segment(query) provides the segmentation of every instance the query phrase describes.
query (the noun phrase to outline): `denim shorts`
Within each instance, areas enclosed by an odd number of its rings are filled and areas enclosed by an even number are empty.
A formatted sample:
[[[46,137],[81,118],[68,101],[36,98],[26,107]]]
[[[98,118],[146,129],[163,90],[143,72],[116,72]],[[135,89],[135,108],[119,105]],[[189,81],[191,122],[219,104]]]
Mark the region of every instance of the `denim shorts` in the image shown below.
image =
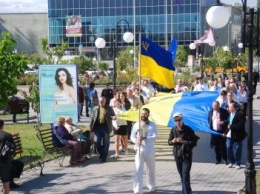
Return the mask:
[[[2,183],[5,183],[10,181],[11,171],[11,166],[9,161],[5,162],[0,162],[0,175]]]

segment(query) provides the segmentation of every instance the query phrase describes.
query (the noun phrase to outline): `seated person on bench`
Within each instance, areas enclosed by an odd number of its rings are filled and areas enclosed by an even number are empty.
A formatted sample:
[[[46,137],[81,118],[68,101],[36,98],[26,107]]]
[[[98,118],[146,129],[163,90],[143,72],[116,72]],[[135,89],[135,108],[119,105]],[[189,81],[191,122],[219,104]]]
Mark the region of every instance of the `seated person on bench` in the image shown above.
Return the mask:
[[[81,142],[82,147],[82,153],[87,159],[87,155],[90,154],[91,141],[90,140],[86,135],[87,135],[85,131],[85,133],[83,133],[83,130],[78,127],[78,126],[74,124],[71,117],[67,116],[65,118],[65,126],[67,130],[68,130],[71,135],[73,135],[74,139]]]
[[[82,142],[75,141],[73,137],[68,131],[65,127],[65,117],[61,116],[60,115],[57,119],[57,121],[53,124],[52,131],[52,138],[54,146],[61,148],[61,147],[65,147],[67,146],[72,148],[72,150],[70,160],[70,164],[73,165],[75,165],[84,162],[84,160],[82,160],[81,143]]]

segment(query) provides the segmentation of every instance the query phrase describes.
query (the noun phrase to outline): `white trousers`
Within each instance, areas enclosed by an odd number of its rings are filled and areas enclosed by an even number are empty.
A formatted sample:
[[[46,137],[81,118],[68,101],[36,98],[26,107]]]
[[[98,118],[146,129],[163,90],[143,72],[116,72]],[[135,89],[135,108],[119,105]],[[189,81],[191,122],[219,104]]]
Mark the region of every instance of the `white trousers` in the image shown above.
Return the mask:
[[[138,151],[135,156],[135,160],[136,172],[134,176],[134,180],[133,189],[134,193],[143,193],[143,179],[144,163],[146,163],[147,170],[146,171],[146,184],[148,189],[155,189],[155,151],[150,150],[148,151],[141,151],[140,156]]]

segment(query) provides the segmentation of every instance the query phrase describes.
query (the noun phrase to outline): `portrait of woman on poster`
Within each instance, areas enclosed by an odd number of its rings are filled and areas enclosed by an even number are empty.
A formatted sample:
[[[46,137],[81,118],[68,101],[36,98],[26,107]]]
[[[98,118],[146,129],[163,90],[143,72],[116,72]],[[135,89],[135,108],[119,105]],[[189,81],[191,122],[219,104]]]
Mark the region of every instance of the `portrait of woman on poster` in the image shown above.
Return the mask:
[[[76,94],[72,83],[73,83],[71,74],[69,72],[66,68],[59,68],[56,70],[55,79],[57,87],[57,92],[56,90],[55,97],[56,105],[65,104],[71,104],[76,103]]]

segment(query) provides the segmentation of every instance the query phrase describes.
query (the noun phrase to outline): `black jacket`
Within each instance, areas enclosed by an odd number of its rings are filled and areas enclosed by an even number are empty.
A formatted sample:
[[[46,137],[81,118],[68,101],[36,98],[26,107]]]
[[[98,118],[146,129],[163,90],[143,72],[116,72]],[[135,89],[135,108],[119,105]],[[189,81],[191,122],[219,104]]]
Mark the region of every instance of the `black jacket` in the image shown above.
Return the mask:
[[[183,124],[182,130],[178,130],[178,129],[176,126],[171,129],[171,131],[169,135],[168,142],[169,145],[173,145],[173,155],[176,157],[187,158],[191,158],[192,156],[192,150],[197,144],[199,137],[195,135],[194,131],[188,126]],[[175,138],[181,138],[186,142],[182,143],[176,142],[178,143],[174,143],[171,141]]]
[[[242,111],[238,111],[236,112],[231,124],[230,125],[231,135],[231,139],[235,142],[241,141],[244,140],[247,135],[245,128],[246,117],[244,113]],[[228,127],[225,132],[225,134],[227,134],[229,130]]]
[[[229,113],[228,112],[226,109],[220,108],[219,113],[220,111],[220,121],[224,121],[224,125],[221,125],[221,130],[219,131],[216,132],[223,133],[226,131],[228,124]],[[213,129],[212,117],[213,115],[213,109],[211,109],[208,115],[208,122],[211,130],[216,131],[214,130]]]

